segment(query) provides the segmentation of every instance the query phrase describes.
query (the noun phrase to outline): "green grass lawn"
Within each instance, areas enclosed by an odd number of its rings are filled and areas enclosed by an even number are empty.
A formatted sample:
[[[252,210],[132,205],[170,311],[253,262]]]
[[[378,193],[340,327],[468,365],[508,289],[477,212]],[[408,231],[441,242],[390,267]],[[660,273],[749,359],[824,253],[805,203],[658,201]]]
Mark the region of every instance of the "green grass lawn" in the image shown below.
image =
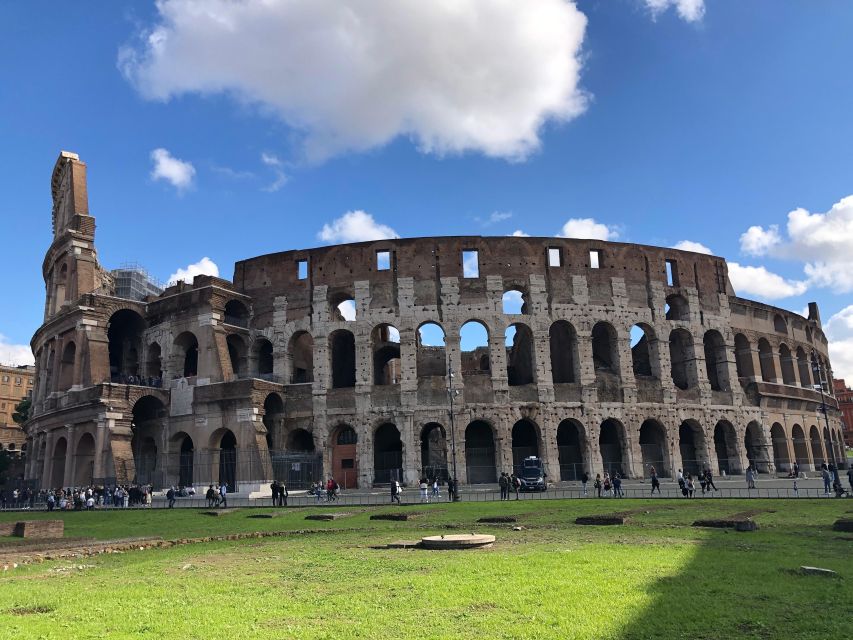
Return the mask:
[[[332,522],[306,522],[303,517],[314,509],[294,509],[278,519],[260,520],[246,517],[261,510],[244,509],[216,519],[193,510],[66,513],[66,536],[111,539],[130,536],[190,537],[263,530],[330,529],[322,533],[297,533],[281,537],[197,544],[30,565],[4,573],[0,579],[0,638],[383,638],[659,638],[674,639],[846,637],[853,614],[853,536],[831,531],[832,521],[853,511],[853,500],[719,500],[541,501],[440,505],[405,508],[421,514],[410,522],[369,521],[368,515],[384,509],[346,509],[355,515]],[[370,549],[371,545],[452,530],[496,533],[499,542],[490,550],[459,552]],[[752,510],[761,530],[751,533],[691,528],[697,517],[726,516]],[[631,524],[620,527],[583,527],[572,524],[577,515],[632,510]],[[478,517],[499,514],[516,514],[525,530],[474,524]],[[838,578],[799,575],[795,569],[804,564],[834,569]],[[3,513],[0,520],[16,519]]]

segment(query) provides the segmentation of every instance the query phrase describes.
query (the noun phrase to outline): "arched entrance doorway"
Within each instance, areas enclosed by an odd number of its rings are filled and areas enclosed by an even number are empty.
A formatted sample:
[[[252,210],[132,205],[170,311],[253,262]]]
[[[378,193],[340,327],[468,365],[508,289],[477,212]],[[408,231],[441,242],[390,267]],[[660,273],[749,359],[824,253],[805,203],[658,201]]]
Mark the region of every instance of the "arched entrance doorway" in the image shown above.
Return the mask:
[[[662,424],[653,419],[647,419],[641,424],[639,439],[643,462],[643,477],[649,476],[651,467],[654,467],[658,477],[669,477],[671,465],[669,461],[666,431]]]
[[[358,488],[357,443],[357,433],[350,425],[340,425],[332,434],[332,470],[333,476],[342,489]]]
[[[515,423],[512,430],[512,435],[513,472],[517,474],[521,474],[524,459],[533,456],[539,457],[538,436],[536,427],[530,420],[522,419]]]
[[[808,470],[810,467],[808,448],[803,428],[799,424],[795,424],[792,429],[792,439],[794,450],[795,460],[801,470]]]
[[[448,479],[448,459],[446,434],[443,426],[437,423],[428,423],[423,428],[421,434],[421,457],[422,475],[429,479],[438,479],[443,482]]]
[[[466,465],[469,484],[495,483],[497,479],[497,474],[495,460],[495,443],[494,436],[491,426],[486,422],[478,420],[470,423],[467,427],[465,433]]]
[[[93,482],[95,450],[95,441],[93,436],[89,433],[84,433],[79,440],[75,451],[74,484],[79,487],[90,486]]]
[[[560,480],[565,481],[572,481],[579,480],[584,472],[585,433],[581,424],[574,420],[568,419],[562,421],[558,427],[557,436],[558,455],[560,468]]]
[[[769,463],[768,448],[765,443],[763,431],[759,423],[753,421],[748,424],[746,430],[744,438],[744,444],[747,457],[750,464],[761,473],[769,472]]]
[[[784,429],[780,423],[774,423],[771,428],[771,440],[772,444],[774,465],[777,471],[783,471],[787,472],[791,470],[791,465],[787,439],[785,435]]]
[[[718,462],[718,473],[728,475],[738,474],[742,472],[737,445],[737,437],[733,426],[728,421],[721,421],[716,424],[714,432],[714,444]]]
[[[184,487],[193,486],[193,467],[194,445],[192,438],[186,434],[181,441],[179,453],[179,459],[178,478],[179,486]]]
[[[374,433],[374,484],[385,484],[394,481],[403,482],[402,445],[399,431],[393,423],[384,423]]]
[[[60,488],[64,486],[65,463],[67,452],[67,440],[63,437],[57,440],[54,446],[52,460],[51,482],[54,488]]]
[[[219,465],[218,481],[220,485],[225,484],[230,492],[235,492],[237,488],[236,484],[237,458],[237,443],[235,435],[231,431],[226,429],[222,435],[218,445],[219,453]]]
[[[810,446],[815,470],[820,469],[825,462],[820,433],[818,429],[814,424],[810,429]]]
[[[695,420],[687,420],[682,423],[679,428],[679,445],[682,461],[682,469],[685,475],[690,474],[696,476],[703,470],[707,462],[705,439],[701,426]]]
[[[133,415],[131,426],[132,430],[131,448],[133,455],[136,474],[135,481],[139,485],[155,484],[155,474],[159,468],[157,443],[162,429],[162,420],[166,413],[163,403],[157,398],[153,396],[144,396],[135,403],[132,411]]]
[[[628,477],[626,473],[627,464],[627,457],[626,453],[627,441],[624,426],[618,421],[614,419],[607,419],[600,425],[599,446],[602,458],[603,470],[612,475],[618,472],[622,478]]]

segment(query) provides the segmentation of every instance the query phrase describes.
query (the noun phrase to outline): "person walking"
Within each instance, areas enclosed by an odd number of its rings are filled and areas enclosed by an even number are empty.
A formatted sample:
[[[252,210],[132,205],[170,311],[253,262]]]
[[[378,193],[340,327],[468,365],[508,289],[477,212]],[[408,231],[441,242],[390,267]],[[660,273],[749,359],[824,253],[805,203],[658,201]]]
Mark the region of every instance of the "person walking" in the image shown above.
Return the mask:
[[[617,472],[614,476],[613,481],[614,493],[615,497],[621,498],[625,496],[621,488],[621,475]]]
[[[432,488],[432,497],[436,499],[437,500],[440,498],[439,483],[437,476],[433,481]]]
[[[175,491],[173,486],[168,489],[166,495],[168,503],[168,508],[173,508],[176,500],[175,497]]]
[[[651,485],[651,495],[654,495],[656,489],[659,495],[661,494],[660,487],[660,482],[655,467],[651,465],[650,469]]]
[[[582,490],[582,495],[587,498],[588,495],[587,490],[587,486],[589,479],[588,473],[585,470],[581,478]]]
[[[519,493],[521,485],[520,479],[519,479],[514,472],[511,476],[511,483],[513,488],[515,492],[516,500],[520,499]]]
[[[399,483],[395,480],[391,480],[391,503],[397,502],[397,504],[401,504],[400,495],[401,489]]]
[[[278,507],[286,507],[289,494],[285,482],[278,482]]]
[[[611,497],[611,479],[609,473],[605,471],[603,483],[604,493],[606,497]]]
[[[271,492],[272,506],[275,507],[278,505],[279,493],[279,488],[277,480],[272,480],[274,481],[270,484]]]
[[[747,489],[750,490],[755,488],[754,478],[752,466],[750,464],[747,468],[745,475],[747,485]]]
[[[427,483],[426,478],[421,478],[419,485],[420,497],[422,503],[429,502],[428,487]]]
[[[718,491],[713,481],[713,475],[710,467],[707,467],[705,473],[705,478],[708,491],[714,490],[714,492]]]
[[[500,500],[503,501],[508,499],[508,480],[507,476],[505,472],[502,472],[498,481],[500,492]]]
[[[688,474],[686,485],[688,495],[689,499],[694,497],[695,486],[692,474]]]
[[[598,499],[602,497],[602,482],[600,474],[596,474],[596,477],[594,483],[594,489],[596,490]]]
[[[214,506],[215,498],[215,493],[213,485],[211,484],[208,489],[206,493],[206,497],[207,503],[208,508],[212,508]]]
[[[219,488],[220,498],[220,506],[223,508],[227,508],[227,499],[228,489],[226,483],[222,482]]]

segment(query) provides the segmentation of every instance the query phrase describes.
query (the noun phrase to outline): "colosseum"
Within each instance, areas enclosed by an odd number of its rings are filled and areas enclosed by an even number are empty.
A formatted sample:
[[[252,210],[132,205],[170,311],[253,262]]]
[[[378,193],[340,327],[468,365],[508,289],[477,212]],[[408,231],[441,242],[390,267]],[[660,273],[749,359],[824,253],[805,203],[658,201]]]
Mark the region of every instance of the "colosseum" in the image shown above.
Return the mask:
[[[708,467],[727,475],[743,473],[750,464],[763,473],[785,473],[795,461],[805,471],[844,459],[827,345],[816,303],[806,317],[734,295],[723,258],[665,248],[582,239],[472,236],[382,240],[269,254],[236,263],[232,281],[206,275],[148,292],[120,286],[119,276],[100,267],[95,248],[95,220],[88,210],[86,166],[75,154],[62,152],[51,176],[54,239],[42,264],[47,296],[43,323],[31,340],[37,368],[31,419],[27,423],[26,477],[41,488],[96,483],[150,483],[156,487],[224,482],[249,494],[276,477],[295,487],[333,476],[341,486],[368,488],[397,479],[410,484],[422,476],[446,478],[455,465],[459,483],[489,483],[531,454],[543,459],[550,482],[575,480],[585,471],[617,470],[628,477],[642,477],[653,464],[663,476]]]

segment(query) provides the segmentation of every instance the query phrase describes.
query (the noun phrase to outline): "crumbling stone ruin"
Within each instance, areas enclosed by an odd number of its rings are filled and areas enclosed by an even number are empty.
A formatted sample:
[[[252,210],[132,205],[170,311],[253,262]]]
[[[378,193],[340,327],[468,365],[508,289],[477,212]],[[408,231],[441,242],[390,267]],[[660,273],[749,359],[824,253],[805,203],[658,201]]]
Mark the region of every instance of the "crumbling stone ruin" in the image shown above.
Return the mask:
[[[149,481],[156,487],[224,482],[240,488],[267,484],[276,477],[298,486],[333,475],[344,489],[448,475],[454,453],[460,483],[488,483],[532,454],[544,459],[549,481],[572,480],[607,469],[631,477],[647,475],[652,464],[662,476],[709,467],[716,473],[739,474],[750,464],[762,471],[787,471],[796,460],[804,471],[844,459],[827,346],[816,304],[809,305],[809,318],[734,295],[723,258],[665,248],[580,239],[476,236],[382,240],[270,254],[237,262],[232,281],[202,275],[141,300],[117,297],[114,279],[97,262],[94,219],[88,210],[86,166],[74,153],[61,153],[52,175],[54,239],[42,264],[47,293],[43,324],[31,339],[37,366],[32,418],[27,424],[26,477],[39,487]],[[830,425],[820,415],[821,395],[813,386],[823,382]]]

